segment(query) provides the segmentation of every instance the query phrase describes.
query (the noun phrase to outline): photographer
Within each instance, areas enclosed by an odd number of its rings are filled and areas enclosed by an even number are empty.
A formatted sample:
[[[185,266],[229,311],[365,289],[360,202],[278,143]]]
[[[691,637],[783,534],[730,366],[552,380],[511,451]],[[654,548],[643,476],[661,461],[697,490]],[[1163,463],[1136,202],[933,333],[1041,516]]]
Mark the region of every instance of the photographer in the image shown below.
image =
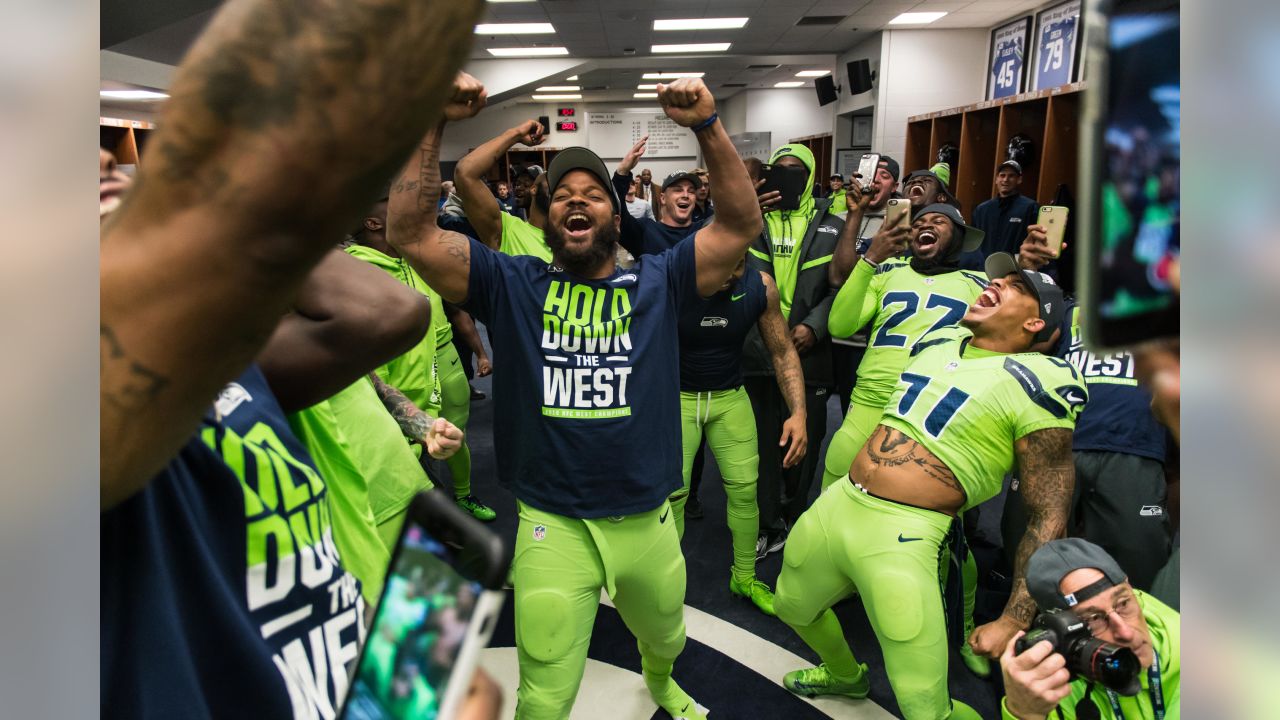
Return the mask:
[[[1054,717],[1067,720],[1079,717],[1177,719],[1180,715],[1180,615],[1153,597],[1133,588],[1120,568],[1103,549],[1078,537],[1047,542],[1031,556],[1026,570],[1027,589],[1041,611],[1069,610],[1082,620],[1094,639],[1132,650],[1140,665],[1137,695],[1123,696],[1072,672],[1071,663],[1050,641],[1041,641],[1017,655],[1014,647],[1023,632],[1008,644],[1001,659],[1006,695],[1002,702],[1002,717],[1026,720]]]

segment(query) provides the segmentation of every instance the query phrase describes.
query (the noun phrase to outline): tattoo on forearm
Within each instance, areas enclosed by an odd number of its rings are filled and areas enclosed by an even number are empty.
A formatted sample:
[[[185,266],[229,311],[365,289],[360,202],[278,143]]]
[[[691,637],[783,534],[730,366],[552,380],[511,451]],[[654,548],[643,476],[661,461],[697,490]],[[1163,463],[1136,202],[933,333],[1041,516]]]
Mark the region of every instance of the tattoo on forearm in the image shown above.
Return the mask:
[[[778,385],[792,414],[806,412],[805,387],[802,366],[781,313],[773,304],[772,296],[758,323],[762,337],[770,353]]]
[[[929,451],[912,438],[897,430],[883,426],[878,426],[865,444],[869,459],[874,464],[886,467],[913,466],[923,471],[926,475],[953,490],[963,494],[963,488],[952,471]]]
[[[1041,545],[1064,535],[1074,486],[1074,463],[1071,451],[1072,430],[1063,428],[1051,428],[1031,433],[1014,443],[1019,465],[1020,490],[1029,514],[1027,528],[1015,554],[1015,577],[1012,594],[1005,608],[1005,614],[1025,623],[1030,623],[1037,608],[1026,590],[1025,571],[1030,557]]]
[[[118,410],[130,411],[139,409],[156,399],[170,383],[169,379],[157,371],[147,367],[128,355],[110,326],[102,324],[100,328],[100,375],[101,389],[100,394],[102,402]]]
[[[370,373],[369,377],[385,407],[397,423],[404,435],[412,440],[425,442],[434,419],[427,413],[419,408],[400,391],[381,380],[376,373]]]

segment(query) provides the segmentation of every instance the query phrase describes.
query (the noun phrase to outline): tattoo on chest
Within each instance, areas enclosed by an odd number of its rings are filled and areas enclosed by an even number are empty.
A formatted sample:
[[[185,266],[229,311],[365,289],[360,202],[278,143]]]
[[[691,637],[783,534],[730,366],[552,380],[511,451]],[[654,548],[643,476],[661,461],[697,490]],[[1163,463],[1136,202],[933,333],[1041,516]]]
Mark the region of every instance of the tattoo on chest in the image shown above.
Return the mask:
[[[924,472],[928,476],[952,489],[963,493],[963,489],[953,473],[926,449],[917,442],[900,431],[881,426],[876,428],[866,445],[868,456],[872,463],[878,466],[890,467],[913,466]]]

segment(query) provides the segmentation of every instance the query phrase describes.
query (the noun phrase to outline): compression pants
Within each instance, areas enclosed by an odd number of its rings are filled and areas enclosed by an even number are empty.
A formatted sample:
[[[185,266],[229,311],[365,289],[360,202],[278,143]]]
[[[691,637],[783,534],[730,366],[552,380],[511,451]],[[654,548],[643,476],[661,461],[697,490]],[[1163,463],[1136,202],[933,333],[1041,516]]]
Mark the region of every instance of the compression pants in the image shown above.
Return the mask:
[[[684,512],[691,486],[691,470],[704,433],[722,475],[726,494],[727,524],[731,535],[734,559],[733,578],[740,583],[749,581],[755,577],[755,549],[759,528],[759,511],[756,494],[757,490],[758,456],[755,419],[750,401],[744,389],[740,387],[736,389],[704,392],[681,392],[681,407],[684,487],[672,495],[670,500],[678,534],[682,539],[684,528]]]
[[[778,617],[791,626],[820,657],[835,677],[848,680],[858,676],[859,668],[831,606],[856,591],[861,594],[863,605],[883,651],[885,668],[904,717],[908,720],[933,720],[946,717],[979,718],[977,712],[948,696],[948,644],[939,577],[940,555],[953,521],[951,516],[887,501],[865,494],[846,478],[822,494],[796,524],[786,543],[783,568],[777,584],[775,607]]]
[[[683,610],[686,582],[685,564],[668,502],[648,512],[612,519],[578,520],[539,510],[520,502],[518,531],[513,564],[516,636],[520,675],[515,718],[560,720],[569,717],[582,678],[601,588],[607,591],[624,623],[637,640],[646,684],[659,706],[670,706],[672,695],[681,692],[670,678],[674,662],[686,643]]]
[[[469,418],[471,389],[456,348],[451,341],[437,347],[437,361],[441,390],[442,405],[441,415],[464,432],[463,442],[457,452],[445,461],[453,479],[455,497],[461,498],[471,494],[471,455],[465,433]]]

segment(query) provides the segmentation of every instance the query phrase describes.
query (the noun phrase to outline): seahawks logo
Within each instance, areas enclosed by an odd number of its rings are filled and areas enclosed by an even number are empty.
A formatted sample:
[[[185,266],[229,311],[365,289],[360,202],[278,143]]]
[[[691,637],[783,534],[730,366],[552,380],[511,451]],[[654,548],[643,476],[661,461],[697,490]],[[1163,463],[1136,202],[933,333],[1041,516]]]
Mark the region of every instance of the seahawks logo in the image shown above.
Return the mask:
[[[700,326],[703,327],[716,327],[723,328],[728,326],[728,319],[721,317],[709,316],[701,319]]]
[[[219,394],[214,404],[219,418],[228,416],[245,401],[252,401],[252,396],[244,387],[237,383],[231,382]]]

